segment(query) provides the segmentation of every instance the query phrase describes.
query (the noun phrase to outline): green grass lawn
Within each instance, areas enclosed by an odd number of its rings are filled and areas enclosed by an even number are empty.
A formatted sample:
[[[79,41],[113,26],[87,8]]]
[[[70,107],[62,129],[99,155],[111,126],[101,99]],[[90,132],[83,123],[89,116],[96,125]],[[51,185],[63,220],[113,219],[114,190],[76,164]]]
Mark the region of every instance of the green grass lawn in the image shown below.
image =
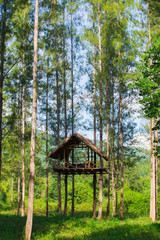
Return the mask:
[[[48,218],[44,216],[44,214],[38,214],[34,216],[33,226],[32,239],[43,240],[57,239],[62,240],[72,239],[79,240],[119,240],[140,240],[144,239],[149,240],[155,239],[156,240],[160,239],[160,221],[153,223],[151,221],[148,217],[135,217],[126,215],[123,221],[120,221],[118,217],[107,220],[104,217],[102,220],[92,219],[92,212],[76,212],[74,217],[69,216],[67,217],[61,216],[63,217],[58,216],[56,212],[51,212]],[[19,217],[15,216],[15,211],[5,211],[0,213],[0,240],[20,240],[24,239],[24,235],[26,218]]]

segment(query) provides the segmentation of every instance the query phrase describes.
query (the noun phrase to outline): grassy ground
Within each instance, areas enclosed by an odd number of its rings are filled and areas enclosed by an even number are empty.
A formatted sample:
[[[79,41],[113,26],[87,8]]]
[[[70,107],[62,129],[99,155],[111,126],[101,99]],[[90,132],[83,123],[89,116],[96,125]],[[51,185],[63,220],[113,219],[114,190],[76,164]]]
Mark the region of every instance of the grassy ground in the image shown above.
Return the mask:
[[[113,218],[109,220],[104,219],[100,220],[93,220],[91,212],[77,212],[74,217],[69,216],[67,217],[59,217],[56,212],[52,212],[48,218],[45,217],[44,214],[38,214],[34,216],[34,222],[33,226],[32,239],[43,240],[58,240],[56,239],[63,240],[115,240],[156,240],[160,239],[160,221],[153,223],[151,221],[148,217],[141,217],[125,216],[123,221],[120,221],[119,218]],[[0,213],[0,240],[20,240],[24,239],[24,233],[26,218],[16,217],[14,211],[5,211]]]

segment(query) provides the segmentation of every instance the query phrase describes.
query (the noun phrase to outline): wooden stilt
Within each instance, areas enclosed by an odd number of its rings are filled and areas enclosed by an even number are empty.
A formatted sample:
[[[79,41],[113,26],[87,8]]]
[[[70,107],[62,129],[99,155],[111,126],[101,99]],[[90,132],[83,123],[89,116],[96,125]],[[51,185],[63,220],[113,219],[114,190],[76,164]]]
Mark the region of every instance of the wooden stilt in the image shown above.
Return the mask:
[[[67,185],[68,181],[67,183],[68,178],[67,180],[68,177],[66,173],[65,178],[65,197],[64,210],[64,216],[68,215],[67,214],[67,191],[68,193],[67,189]],[[64,167],[67,167],[67,161],[68,159],[66,157],[66,152],[64,149]]]
[[[58,207],[59,215],[61,216],[62,213],[61,208],[61,174],[59,171],[58,176]],[[58,158],[58,167],[60,167],[60,155]]]

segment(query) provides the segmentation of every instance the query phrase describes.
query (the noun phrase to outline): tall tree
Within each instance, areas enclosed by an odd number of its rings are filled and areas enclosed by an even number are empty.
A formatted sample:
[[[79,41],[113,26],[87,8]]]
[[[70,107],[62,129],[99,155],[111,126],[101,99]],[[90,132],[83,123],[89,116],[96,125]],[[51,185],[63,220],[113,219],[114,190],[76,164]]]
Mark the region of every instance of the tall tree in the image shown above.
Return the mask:
[[[66,61],[65,63],[66,57],[66,48],[65,50],[66,46],[65,47],[66,43],[66,35],[65,30],[66,32],[65,23],[65,8],[66,2],[67,1],[63,0],[63,72],[64,88],[64,117],[65,125],[64,123],[65,127],[65,138],[67,138],[67,104],[66,83]],[[65,178],[65,195],[64,212],[65,217],[67,213],[67,201],[68,185],[68,177],[66,173]]]
[[[93,109],[94,113],[93,123],[94,133],[94,143],[96,146],[96,55],[95,57],[96,52],[95,48],[95,44],[93,42],[93,97],[94,111]],[[96,215],[96,186],[97,178],[95,173],[93,176],[93,188],[94,186],[93,192],[94,190],[93,197],[93,216],[95,219]],[[92,4],[93,14],[93,36],[94,38],[95,30],[95,13],[94,8],[95,8],[94,4]],[[96,153],[94,153],[94,163],[96,166]],[[96,167],[95,165],[94,167]]]
[[[72,87],[71,94],[72,98],[71,96],[72,106],[72,135],[74,132],[74,79],[73,70],[74,66],[73,59],[73,1],[71,0],[71,81]],[[72,176],[72,207],[71,214],[73,217],[74,213],[74,207],[75,209],[74,203],[75,205],[74,198],[74,185],[75,187],[74,180],[74,173]],[[74,150],[72,150],[72,165],[74,162]]]
[[[48,99],[48,91],[49,85],[48,80],[49,82],[48,78],[49,80],[49,58],[48,56],[47,65],[48,65],[47,70],[47,77],[46,92],[46,215],[48,218],[48,104],[49,106]]]
[[[114,105],[115,107],[114,103],[115,99],[114,101],[114,81],[112,78],[112,149],[111,147],[112,151],[112,157],[111,155],[112,159],[112,184],[113,200],[113,216],[115,215],[116,211],[116,197],[115,182],[115,148],[114,144],[115,138],[115,112]]]
[[[34,195],[34,186],[35,168],[35,164],[36,136],[36,130],[37,110],[37,71],[38,51],[38,27],[39,7],[39,0],[36,0],[35,5],[35,16],[34,35],[34,54],[33,73],[33,92],[32,117],[32,121],[31,140],[31,150],[30,167],[30,171],[29,188],[28,207],[28,211],[26,224],[25,235],[26,239],[29,240],[31,239],[32,226],[33,222],[33,215]]]
[[[122,114],[122,78],[121,73],[120,71],[119,86],[119,102],[120,118],[120,148],[121,152],[120,150],[121,154],[121,191],[120,206],[120,218],[123,219],[123,180],[124,182],[123,175],[123,129]]]
[[[0,56],[1,60],[0,77],[0,180],[1,178],[2,160],[2,118],[3,100],[3,93],[4,75],[4,70],[5,54],[6,40],[6,36],[7,30],[6,30],[7,10],[7,1],[4,0],[2,6],[2,14],[1,31],[1,51]]]
[[[100,8],[100,4],[98,1],[98,27],[99,45],[99,75],[100,79],[99,82],[100,100],[100,150],[102,154],[102,131],[103,133],[102,126],[102,74],[102,57],[101,40],[101,15]],[[101,219],[102,217],[102,199],[103,181],[103,175],[104,174],[100,173],[99,182],[99,204],[98,219]],[[102,169],[103,165],[103,161],[101,156],[100,161],[100,166]]]

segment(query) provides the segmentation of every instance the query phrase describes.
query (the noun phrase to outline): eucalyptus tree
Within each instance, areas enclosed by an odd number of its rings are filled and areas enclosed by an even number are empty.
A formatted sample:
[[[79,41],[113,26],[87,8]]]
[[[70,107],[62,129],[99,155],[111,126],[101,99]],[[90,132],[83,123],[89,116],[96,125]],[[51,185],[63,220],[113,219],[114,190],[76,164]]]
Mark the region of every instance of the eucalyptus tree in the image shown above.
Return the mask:
[[[33,219],[33,212],[34,192],[34,186],[35,166],[35,151],[36,143],[35,139],[36,135],[36,130],[37,110],[37,65],[38,55],[37,57],[38,51],[38,27],[39,7],[39,0],[36,0],[35,5],[35,16],[34,35],[34,54],[33,73],[33,103],[32,108],[33,106],[32,113],[32,122],[31,141],[31,150],[30,169],[30,173],[29,188],[28,207],[28,212],[26,224],[25,235],[27,240],[30,240],[31,236]]]

